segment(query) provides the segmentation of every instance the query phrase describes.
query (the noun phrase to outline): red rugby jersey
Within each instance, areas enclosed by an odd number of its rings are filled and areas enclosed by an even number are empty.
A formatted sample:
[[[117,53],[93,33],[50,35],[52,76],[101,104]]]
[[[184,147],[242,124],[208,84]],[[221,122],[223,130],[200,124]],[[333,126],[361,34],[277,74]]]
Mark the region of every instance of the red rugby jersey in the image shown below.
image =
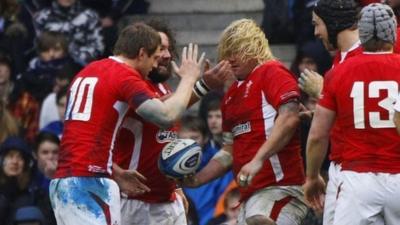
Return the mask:
[[[360,172],[381,172],[396,173],[400,172],[400,137],[397,133],[392,119],[394,113],[393,104],[399,91],[400,76],[398,74],[400,70],[400,56],[396,54],[366,54],[364,53],[353,57],[337,67],[333,72],[327,74],[321,98],[318,104],[336,112],[336,121],[341,131],[340,135],[344,142],[341,153],[343,159],[342,166],[343,170],[350,170]]]
[[[135,109],[146,100],[155,97],[154,93],[150,89],[139,73],[126,65],[115,58],[109,58],[93,62],[85,67],[74,79],[69,87],[67,108],[65,115],[64,131],[62,139],[58,165],[55,178],[75,176],[110,176],[112,165],[112,158],[115,138],[119,127],[129,107]]]
[[[280,63],[276,61],[269,61],[259,66],[243,81],[238,81],[234,83],[225,95],[222,103],[223,125],[224,132],[232,132],[234,136],[233,147],[233,171],[236,176],[242,167],[252,159],[262,145],[268,138],[274,126],[274,122],[277,117],[279,106],[299,97],[299,90],[294,76]],[[253,179],[252,184],[247,188],[240,188],[242,199],[246,199],[256,191],[265,187],[275,185],[301,185],[304,181],[304,175],[302,159],[300,153],[300,144],[298,132],[296,132],[292,139],[285,148],[265,161],[263,168],[260,171]]]

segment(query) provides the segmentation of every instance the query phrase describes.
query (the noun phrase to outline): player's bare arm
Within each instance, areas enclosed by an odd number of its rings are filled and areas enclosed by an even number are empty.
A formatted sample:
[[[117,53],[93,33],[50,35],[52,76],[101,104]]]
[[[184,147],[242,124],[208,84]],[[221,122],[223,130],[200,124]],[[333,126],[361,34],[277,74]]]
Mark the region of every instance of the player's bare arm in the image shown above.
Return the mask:
[[[267,141],[261,146],[257,153],[251,161],[244,166],[242,168],[237,177],[238,184],[241,186],[246,186],[250,184],[252,179],[259,171],[263,167],[264,161],[284,148],[290,141],[292,137],[295,132],[300,121],[298,114],[299,114],[299,103],[295,101],[292,101],[287,103],[280,106],[277,118],[276,117],[275,123],[270,136],[269,136]]]
[[[316,72],[311,70],[305,69],[301,74],[299,80],[298,78],[299,84],[299,88],[310,96],[310,97],[319,98],[320,95],[323,87],[323,77],[319,74]]]
[[[223,148],[218,152],[214,156],[202,170],[196,174],[186,178],[182,181],[182,185],[189,187],[197,187],[209,182],[223,175],[231,168],[232,162],[232,144],[224,144]]]
[[[322,211],[325,191],[325,183],[320,174],[320,169],[327,152],[329,140],[329,136],[330,130],[333,125],[335,118],[335,112],[333,111],[318,105],[315,112],[307,142],[307,152],[306,159],[307,157],[306,182],[304,185],[304,189],[305,195],[306,200],[314,210]]]
[[[132,196],[143,194],[150,191],[150,188],[146,186],[143,182],[147,179],[141,174],[135,170],[125,170],[120,167],[115,163],[113,163],[113,178],[117,183],[122,193]]]
[[[143,118],[161,127],[166,128],[171,126],[181,115],[187,108],[191,95],[193,87],[200,75],[201,66],[204,60],[204,52],[198,60],[198,49],[197,45],[189,44],[189,46],[183,48],[182,55],[182,62],[179,68],[174,61],[173,64],[172,62],[175,73],[179,74],[181,80],[177,88],[176,92],[163,102],[155,98],[147,100],[138,107],[136,111]]]

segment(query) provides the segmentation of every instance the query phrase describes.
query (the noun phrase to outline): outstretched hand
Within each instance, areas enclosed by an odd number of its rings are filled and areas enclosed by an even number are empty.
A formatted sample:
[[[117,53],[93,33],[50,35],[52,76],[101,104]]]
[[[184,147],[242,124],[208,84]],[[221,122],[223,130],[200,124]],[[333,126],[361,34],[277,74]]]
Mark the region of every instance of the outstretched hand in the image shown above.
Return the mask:
[[[204,68],[204,72],[203,79],[206,85],[211,89],[221,89],[223,88],[225,83],[231,79],[235,79],[229,62],[225,60],[220,61],[217,65],[210,69],[210,63],[207,59]]]
[[[205,57],[205,53],[203,52],[198,60],[198,48],[197,44],[193,44],[191,43],[187,46],[189,47],[184,47],[182,51],[181,62],[181,64],[179,68],[176,63],[172,60],[172,67],[174,71],[177,75],[183,79],[186,78],[190,77],[196,80],[200,78],[201,68],[202,65]]]

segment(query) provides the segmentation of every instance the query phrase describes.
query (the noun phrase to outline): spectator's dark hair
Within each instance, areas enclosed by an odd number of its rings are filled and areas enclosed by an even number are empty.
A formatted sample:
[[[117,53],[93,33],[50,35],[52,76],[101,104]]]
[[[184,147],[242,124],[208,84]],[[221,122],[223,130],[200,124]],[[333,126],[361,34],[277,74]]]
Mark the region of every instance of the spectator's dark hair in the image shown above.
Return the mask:
[[[0,53],[0,65],[4,65],[7,66],[10,70],[11,73],[13,71],[11,71],[12,69],[12,62],[11,60],[7,55]],[[11,80],[11,77],[10,78]]]
[[[172,55],[172,59],[173,58],[179,57],[178,56],[176,49],[176,43],[175,34],[171,29],[167,23],[162,21],[158,19],[153,19],[146,23],[146,24],[153,28],[154,29],[158,32],[160,32],[165,33],[169,40],[169,50]]]
[[[143,48],[149,56],[154,54],[157,49],[161,43],[161,39],[159,34],[154,29],[147,25],[143,23],[135,23],[124,28],[120,34],[114,48],[113,55],[122,55],[130,59],[136,58],[139,54],[141,48]]]
[[[208,111],[212,110],[209,105],[213,102],[215,101],[220,102],[223,96],[223,93],[218,91],[211,91],[208,93],[201,99],[198,114],[204,121],[207,125]],[[216,104],[218,103],[214,103],[212,104]],[[213,107],[214,109],[214,106],[210,106]]]
[[[68,90],[68,86],[66,87],[64,87],[59,90],[56,94],[56,104],[58,105],[60,102],[61,98],[67,95]]]
[[[39,53],[47,51],[52,48],[60,48],[66,53],[64,54],[68,54],[68,43],[66,38],[64,34],[59,32],[51,31],[44,31],[38,38],[36,42],[36,46]]]
[[[208,115],[208,112],[218,110],[220,110],[221,103],[221,99],[220,98],[216,98],[209,101],[211,102],[208,103],[207,112]]]
[[[69,62],[60,68],[56,73],[56,78],[60,80],[64,80],[66,79],[70,81],[74,78],[73,77],[83,68],[78,64],[73,62]]]
[[[205,138],[207,135],[207,130],[206,125],[202,119],[200,117],[189,114],[187,114],[182,117],[180,125],[180,130],[199,131]]]
[[[37,153],[39,147],[43,142],[48,141],[54,143],[58,145],[60,145],[60,141],[58,137],[54,134],[50,132],[45,131],[41,131],[36,137],[35,141],[34,152]]]

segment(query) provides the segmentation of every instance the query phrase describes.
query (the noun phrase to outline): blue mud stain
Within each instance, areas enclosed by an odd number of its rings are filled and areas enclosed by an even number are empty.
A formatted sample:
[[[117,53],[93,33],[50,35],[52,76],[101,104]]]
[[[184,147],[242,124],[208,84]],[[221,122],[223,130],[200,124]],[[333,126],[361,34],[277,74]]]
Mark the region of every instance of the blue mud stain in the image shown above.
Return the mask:
[[[93,178],[79,177],[77,178],[67,178],[67,183],[66,181],[63,185],[59,185],[58,190],[57,189],[59,199],[61,200],[63,204],[72,204],[81,209],[85,210],[89,213],[94,214],[96,218],[105,216],[102,208],[95,200],[91,195],[93,194],[96,195],[105,202],[110,202],[109,183],[104,181],[104,179],[100,178]]]

